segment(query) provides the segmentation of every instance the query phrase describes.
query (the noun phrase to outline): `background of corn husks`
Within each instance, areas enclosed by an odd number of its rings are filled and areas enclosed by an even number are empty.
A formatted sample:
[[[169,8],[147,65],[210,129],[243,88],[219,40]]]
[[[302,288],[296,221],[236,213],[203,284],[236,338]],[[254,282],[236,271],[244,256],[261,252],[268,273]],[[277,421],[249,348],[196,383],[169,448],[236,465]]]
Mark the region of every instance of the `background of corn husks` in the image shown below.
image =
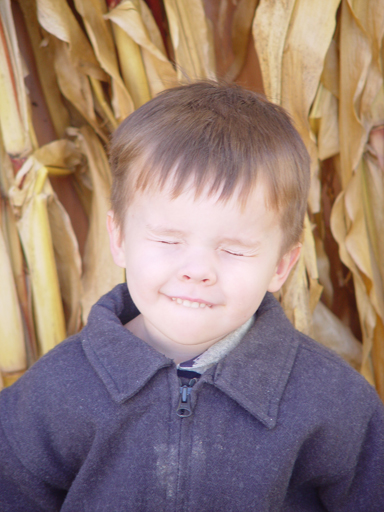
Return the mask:
[[[312,157],[312,182],[302,255],[279,297],[291,321],[300,329],[339,352],[373,384],[384,400],[384,109],[383,66],[384,0],[185,0],[1,0],[0,11],[0,387],[14,382],[36,359],[67,336],[77,332],[86,321],[92,303],[125,277],[113,263],[109,251],[105,222],[111,178],[105,149],[109,136],[121,120],[160,91],[188,78],[226,77],[264,94],[289,111]]]

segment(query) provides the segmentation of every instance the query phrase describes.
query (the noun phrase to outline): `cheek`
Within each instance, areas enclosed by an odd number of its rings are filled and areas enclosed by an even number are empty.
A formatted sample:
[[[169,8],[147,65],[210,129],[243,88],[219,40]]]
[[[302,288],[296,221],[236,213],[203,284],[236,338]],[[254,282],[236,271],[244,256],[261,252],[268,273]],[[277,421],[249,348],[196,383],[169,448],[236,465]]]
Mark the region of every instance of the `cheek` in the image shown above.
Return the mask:
[[[241,307],[249,307],[253,308],[256,304],[257,308],[266,292],[273,274],[273,267],[270,263],[266,264],[260,261],[253,261],[248,264],[228,269],[223,275],[223,287],[226,295],[232,299],[234,303],[234,307],[243,308]]]
[[[169,266],[168,261],[160,251],[150,250],[144,247],[137,250],[127,258],[127,268],[126,266],[128,284],[131,283],[141,288],[140,293],[143,294],[146,289],[152,289],[160,285],[168,278],[169,272]]]

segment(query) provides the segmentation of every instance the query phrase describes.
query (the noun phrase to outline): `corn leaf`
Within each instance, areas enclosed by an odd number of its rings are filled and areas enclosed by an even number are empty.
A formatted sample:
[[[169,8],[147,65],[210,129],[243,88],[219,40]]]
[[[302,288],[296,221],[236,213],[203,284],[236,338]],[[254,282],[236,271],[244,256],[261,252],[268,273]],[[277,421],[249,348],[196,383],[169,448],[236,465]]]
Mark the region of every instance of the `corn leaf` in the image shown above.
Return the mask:
[[[49,197],[53,192],[47,179],[48,170],[31,156],[25,163],[17,175],[15,185],[10,188],[10,198],[15,209],[20,212],[20,219],[18,223],[19,232],[30,275],[33,301],[35,322],[40,354],[44,354],[65,338],[66,334],[64,315],[60,292],[59,281],[57,273],[48,216],[47,203]]]
[[[0,280],[1,284],[0,303],[0,371],[10,373],[25,370],[27,365],[22,318],[18,301],[15,283],[14,282],[12,269],[2,230],[0,225]]]
[[[357,370],[361,368],[362,347],[360,342],[354,337],[350,329],[343,324],[321,301],[316,306],[313,316],[313,335],[316,340],[339,354],[353,366]]]
[[[66,321],[66,329],[67,335],[71,335],[79,331],[81,316],[81,309],[80,300],[82,291],[81,280],[82,266],[77,239],[75,235],[68,215],[54,193],[47,184],[48,197],[47,202],[47,210],[57,272]],[[45,167],[48,171],[52,170],[58,175],[69,172],[74,172],[76,168],[82,161],[82,155],[70,140],[58,140],[44,146],[34,153],[35,160]]]
[[[11,12],[10,1],[4,0],[0,5],[0,124],[5,148],[8,154],[14,159],[22,159],[26,157],[32,149],[32,144],[29,133],[27,100],[24,82],[24,76],[23,67],[17,41],[15,29]]]
[[[119,71],[118,63],[111,30],[109,26],[102,16],[106,14],[107,9],[105,4],[99,0],[75,0],[75,5],[77,10],[82,17],[83,21],[97,58],[101,66],[111,77],[113,85],[112,89],[114,96],[112,100],[116,118],[122,120],[133,111],[133,103],[121,77]]]
[[[55,56],[55,70],[59,87],[62,93],[76,108],[105,142],[109,139],[98,123],[93,107],[93,98],[88,76],[101,80],[108,81],[108,76],[100,67],[89,43],[85,35],[82,31],[74,15],[64,0],[37,0],[37,10],[39,23],[43,26],[46,31],[55,36],[53,41]]]
[[[343,189],[347,186],[353,172],[358,166],[372,124],[371,117],[371,107],[383,82],[380,58],[380,53],[384,30],[384,3],[378,0],[357,0],[353,1],[343,0],[341,14],[340,45],[340,140],[341,178]]]
[[[258,0],[241,0],[237,6],[233,19],[232,26],[232,46],[234,54],[234,60],[231,65],[225,76],[226,81],[234,81],[241,71],[244,65],[247,53],[249,36],[250,36],[252,24]]]
[[[136,97],[135,105],[139,106],[165,88],[175,85],[176,81],[176,73],[167,58],[161,36],[150,10],[144,1],[134,0],[126,0],[121,2],[104,17],[111,20],[115,26],[120,27],[137,46],[137,58],[141,57],[143,66],[134,60],[129,67],[130,55],[127,51],[125,59],[119,47],[119,52],[122,70],[126,82],[130,83]],[[144,97],[143,87],[135,81],[142,75],[142,82],[148,86]]]
[[[196,79],[215,78],[215,62],[213,48],[213,39],[210,26],[205,15],[203,4],[201,0],[190,0],[186,2],[182,0],[165,0],[164,3],[169,23],[172,41],[175,52],[178,75],[178,79],[182,81],[186,79],[192,80]]]
[[[124,281],[124,270],[114,264],[109,248],[109,241],[106,226],[106,216],[110,207],[109,198],[111,183],[111,176],[107,158],[103,148],[97,137],[90,128],[84,127],[80,129],[71,129],[69,133],[75,138],[77,147],[86,158],[93,189],[92,202],[90,217],[90,226],[83,261],[83,274],[82,278],[83,292],[81,301],[82,307],[82,319],[85,324],[91,307],[97,301],[99,297],[110,290],[117,284]]]
[[[18,0],[23,13],[32,47],[40,82],[53,124],[58,138],[64,137],[66,127],[70,124],[69,114],[63,102],[58,85],[54,68],[54,50],[52,36],[39,26],[37,15],[37,9],[36,0]]]

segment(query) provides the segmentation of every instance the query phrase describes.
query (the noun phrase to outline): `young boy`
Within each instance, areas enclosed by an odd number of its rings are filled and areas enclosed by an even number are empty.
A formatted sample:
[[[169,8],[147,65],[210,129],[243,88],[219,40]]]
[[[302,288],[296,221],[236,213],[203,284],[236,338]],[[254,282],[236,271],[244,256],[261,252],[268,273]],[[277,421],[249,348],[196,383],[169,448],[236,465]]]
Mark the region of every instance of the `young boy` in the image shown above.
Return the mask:
[[[127,281],[100,299],[92,309],[87,326],[41,359],[17,383],[0,394],[0,510],[4,512],[63,511],[189,511],[210,512],[245,511],[307,511],[382,512],[384,508],[384,408],[372,386],[335,355],[294,329],[271,293],[279,290],[299,256],[301,235],[309,185],[309,159],[302,142],[284,111],[253,93],[234,86],[205,82],[198,82],[164,92],[131,115],[118,129],[111,143],[111,164],[114,180],[108,226],[114,261],[126,269]]]

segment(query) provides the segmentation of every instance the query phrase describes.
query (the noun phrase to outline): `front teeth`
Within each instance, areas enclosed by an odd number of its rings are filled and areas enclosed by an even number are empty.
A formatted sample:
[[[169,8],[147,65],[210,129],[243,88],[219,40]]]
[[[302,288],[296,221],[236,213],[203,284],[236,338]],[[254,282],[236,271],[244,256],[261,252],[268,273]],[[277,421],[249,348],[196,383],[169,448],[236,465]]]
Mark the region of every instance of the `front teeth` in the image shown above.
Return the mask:
[[[207,304],[196,302],[192,302],[188,300],[183,300],[179,298],[172,298],[172,300],[177,302],[177,304],[180,304],[186,307],[195,308],[201,308],[210,307],[212,306]]]

